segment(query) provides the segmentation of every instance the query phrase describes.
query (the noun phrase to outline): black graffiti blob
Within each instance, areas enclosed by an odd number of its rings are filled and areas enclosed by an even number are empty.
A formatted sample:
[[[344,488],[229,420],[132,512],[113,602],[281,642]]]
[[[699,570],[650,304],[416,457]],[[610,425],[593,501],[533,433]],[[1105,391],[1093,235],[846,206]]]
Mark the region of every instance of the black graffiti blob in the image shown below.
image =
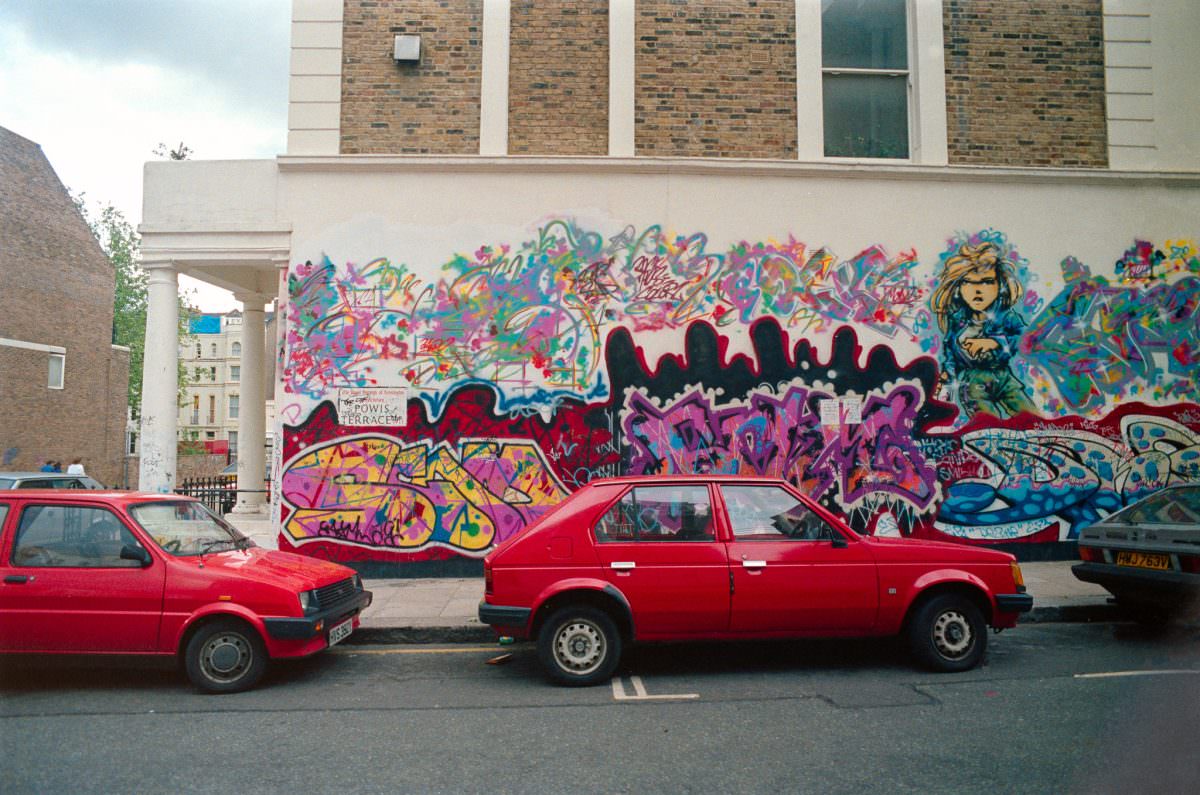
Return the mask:
[[[900,367],[891,349],[879,344],[869,352],[865,368],[858,367],[860,347],[855,330],[847,326],[835,332],[830,360],[822,362],[808,340],[797,341],[789,360],[785,334],[774,318],[756,320],[750,330],[754,356],[728,356],[727,345],[717,330],[705,322],[695,322],[686,331],[683,356],[664,356],[660,362],[646,362],[627,331],[621,328],[609,336],[606,348],[606,361],[612,392],[611,407],[621,408],[627,388],[641,389],[650,396],[666,402],[693,385],[722,390],[722,401],[743,400],[765,384],[774,388],[797,379],[807,384],[822,383],[831,385],[838,395],[853,391],[862,397],[900,379],[919,381],[926,399],[917,414],[916,431],[952,421],[956,411],[953,405],[927,398],[934,393],[938,365],[932,357],[920,357],[907,367]]]

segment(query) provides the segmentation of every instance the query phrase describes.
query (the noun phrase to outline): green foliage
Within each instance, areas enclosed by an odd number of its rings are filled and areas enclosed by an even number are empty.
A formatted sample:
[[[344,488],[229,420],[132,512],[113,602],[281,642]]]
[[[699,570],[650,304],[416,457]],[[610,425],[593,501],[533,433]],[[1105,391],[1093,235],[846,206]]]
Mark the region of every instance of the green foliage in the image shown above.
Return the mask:
[[[128,400],[134,419],[140,418],[148,295],[146,274],[140,263],[140,236],[119,210],[110,204],[104,204],[95,215],[87,207],[85,194],[71,194],[72,199],[105,254],[114,267],[115,283],[112,343],[130,348],[130,370]],[[179,336],[182,345],[188,337],[188,320],[195,311],[184,296],[179,298]],[[179,399],[181,404],[190,379],[181,363],[179,367]]]

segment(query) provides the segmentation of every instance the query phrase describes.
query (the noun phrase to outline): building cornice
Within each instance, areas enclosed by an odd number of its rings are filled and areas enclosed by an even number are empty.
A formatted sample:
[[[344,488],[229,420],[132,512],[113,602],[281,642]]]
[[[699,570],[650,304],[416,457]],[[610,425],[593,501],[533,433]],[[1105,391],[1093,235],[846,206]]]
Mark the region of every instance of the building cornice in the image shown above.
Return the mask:
[[[282,155],[276,159],[281,173],[420,173],[585,174],[718,176],[909,181],[1133,186],[1200,187],[1200,172],[1151,172],[1087,169],[991,167],[953,165],[935,166],[894,163],[825,162],[819,163],[730,158],[580,157],[509,156],[503,157],[428,155],[355,155],[317,156]]]

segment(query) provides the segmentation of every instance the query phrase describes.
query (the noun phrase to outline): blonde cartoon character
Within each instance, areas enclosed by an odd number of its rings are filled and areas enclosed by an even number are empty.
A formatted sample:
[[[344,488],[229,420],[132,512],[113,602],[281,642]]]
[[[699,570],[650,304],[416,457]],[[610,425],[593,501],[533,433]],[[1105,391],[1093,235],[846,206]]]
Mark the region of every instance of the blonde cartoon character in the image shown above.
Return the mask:
[[[947,259],[931,302],[943,335],[941,384],[954,395],[968,417],[983,411],[999,417],[1008,417],[1022,411],[1033,412],[1034,408],[1023,385],[1010,368],[1010,363],[1017,350],[1025,325],[1024,319],[1013,309],[1023,292],[1010,263],[1000,256],[995,243],[985,242],[976,245],[963,245]]]

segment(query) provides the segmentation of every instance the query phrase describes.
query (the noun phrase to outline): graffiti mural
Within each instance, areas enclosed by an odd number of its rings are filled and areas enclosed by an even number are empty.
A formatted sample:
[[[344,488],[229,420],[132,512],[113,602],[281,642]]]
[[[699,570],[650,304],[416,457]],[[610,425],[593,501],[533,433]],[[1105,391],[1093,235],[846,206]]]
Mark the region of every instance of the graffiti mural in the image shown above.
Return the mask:
[[[1093,276],[1087,266],[1069,257],[1061,266],[1065,287],[1032,322],[1022,342],[1022,353],[1037,366],[1038,390],[1043,394],[1047,414],[1095,414],[1125,399],[1177,402],[1200,400],[1200,261],[1193,243],[1169,240],[1162,251],[1140,240],[1117,261],[1115,270],[1121,281],[1113,284],[1103,276]]]
[[[292,510],[283,530],[299,543],[310,538],[332,538],[342,542],[378,547],[416,550],[432,545],[443,546],[474,555],[507,538],[562,500],[568,493],[553,473],[539,447],[527,440],[462,440],[455,450],[444,443],[434,446],[428,443],[406,444],[402,440],[380,435],[366,435],[333,440],[284,464],[281,497]]]
[[[939,457],[940,474],[948,481],[945,498],[937,513],[936,529],[951,536],[981,540],[1012,541],[1039,535],[1054,540],[1075,538],[1083,527],[1166,485],[1200,480],[1200,431],[1168,418],[1143,413],[1144,405],[1134,411],[1093,425],[1091,430],[1043,424],[1027,430],[997,428],[968,432]],[[1194,405],[1182,414],[1194,423],[1200,416]]]
[[[484,246],[444,263],[441,278],[430,282],[385,259],[339,269],[327,258],[319,265],[301,264],[289,275],[289,306],[283,381],[288,392],[318,400],[335,388],[408,384],[439,414],[454,388],[477,383],[497,390],[502,411],[528,407],[551,411],[561,399],[600,400],[609,397],[609,376],[602,367],[604,339],[620,327],[635,334],[679,330],[700,319],[720,328],[769,316],[797,334],[828,334],[844,323],[891,338],[915,339],[929,324],[928,311],[921,306],[925,291],[914,282],[915,253],[892,256],[874,246],[845,261],[795,240],[738,244],[727,251],[710,252],[706,235],[671,236],[655,225],[639,233],[632,226],[609,238],[559,219],[539,229],[535,237],[517,246]]]
[[[855,395],[841,395],[793,383],[750,395],[748,399],[719,405],[714,394],[695,388],[667,406],[660,406],[641,392],[633,392],[626,400],[622,426],[631,454],[628,466],[631,473],[708,473],[756,475],[788,479],[817,499],[833,493],[843,511],[853,510],[862,500],[905,502],[918,512],[927,509],[936,496],[936,476],[912,441],[916,411],[924,399],[919,385],[901,384],[885,394],[869,394],[865,400]],[[821,423],[819,404],[832,400],[856,405],[855,423]]]
[[[1168,483],[1200,479],[1200,259],[1191,241],[1133,242],[1105,278],[1069,256],[1053,280],[997,229],[955,234],[926,269],[914,249],[895,254],[874,245],[845,260],[794,237],[714,247],[704,233],[672,234],[657,226],[605,229],[558,217],[509,243],[489,241],[419,271],[385,258],[343,266],[324,256],[289,269],[282,365],[281,547],[345,561],[405,562],[480,557],[592,479],[627,473],[735,473],[787,478],[863,532],[954,540],[963,543],[1032,545],[1072,540],[1083,526]],[[358,427],[337,416],[339,390],[404,386],[409,397],[401,426]]]
[[[1016,310],[1026,292],[1019,275],[1025,271],[1022,260],[999,233],[989,232],[975,235],[964,241],[953,241],[950,251],[942,255],[942,268],[931,303],[941,334],[942,372],[939,383],[947,394],[947,399],[960,405],[966,420],[981,412],[1007,418],[1021,412],[1033,412],[1034,408],[1022,379],[1012,369],[1025,325],[1024,319]]]

